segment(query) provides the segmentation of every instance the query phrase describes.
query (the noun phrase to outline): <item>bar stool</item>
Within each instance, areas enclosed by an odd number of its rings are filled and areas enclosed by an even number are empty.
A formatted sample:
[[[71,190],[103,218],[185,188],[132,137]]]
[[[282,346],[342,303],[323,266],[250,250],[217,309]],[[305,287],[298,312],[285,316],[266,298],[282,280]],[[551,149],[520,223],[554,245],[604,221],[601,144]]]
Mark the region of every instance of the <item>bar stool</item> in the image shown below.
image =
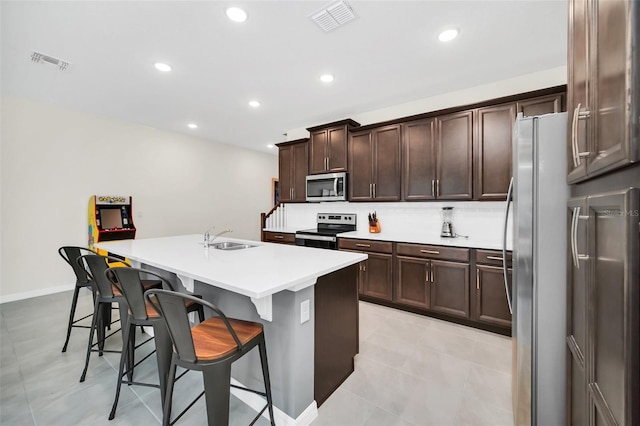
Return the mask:
[[[152,306],[145,302],[144,295],[145,288],[140,275],[150,275],[159,281],[164,289],[174,291],[172,284],[161,276],[146,270],[135,268],[110,268],[105,271],[105,275],[114,286],[118,286],[124,295],[128,308],[128,314],[126,322],[123,326],[123,344],[119,366],[117,390],[108,420],[114,419],[122,384],[155,387],[161,389],[161,401],[164,402],[165,391],[170,361],[171,343],[165,324]],[[159,385],[133,381],[133,369],[156,352],[159,376]],[[154,330],[154,336],[137,345],[135,341],[135,326],[152,326]],[[134,362],[135,350],[155,338],[156,350],[150,353],[136,363]],[[186,312],[197,312],[200,322],[204,322],[204,306],[189,301],[185,301]],[[130,379],[122,380],[125,375]],[[125,364],[127,364],[127,369],[125,372]]]
[[[80,256],[77,260],[78,265],[86,271],[92,279],[92,283],[96,296],[94,300],[94,310],[84,369],[79,382],[85,381],[91,353],[98,352],[101,357],[104,352],[113,353],[120,353],[120,351],[110,350],[103,350],[106,339],[121,331],[128,315],[128,308],[124,297],[119,287],[112,284],[105,274],[109,266],[108,262],[120,263],[122,268],[128,268],[127,264],[122,264],[120,258],[95,254]],[[121,328],[106,335],[105,329],[117,321],[110,321],[111,303],[117,303],[120,316]],[[158,280],[147,280],[142,283],[145,289],[161,287],[162,283]],[[97,342],[93,344],[94,333],[97,334]],[[98,349],[93,348],[98,345]]]
[[[75,319],[76,308],[80,289],[87,288],[92,291],[94,300],[95,296],[90,278],[85,269],[78,265],[77,258],[86,254],[98,254],[93,251],[84,247],[70,246],[64,246],[59,248],[58,253],[63,259],[72,269],[75,275],[76,280],[70,312],[66,337],[62,350],[63,353],[66,352],[70,337],[72,328],[91,328],[87,325],[77,325],[77,323],[94,315],[91,313],[78,319]]]
[[[208,421],[209,426],[228,426],[229,416],[230,388],[232,387],[257,394],[266,397],[267,403],[253,420],[252,425],[268,408],[271,425],[275,426],[273,414],[273,407],[263,326],[259,323],[227,318],[219,308],[211,303],[186,294],[157,289],[152,289],[145,292],[145,298],[160,315],[165,322],[173,347],[163,411],[163,426],[173,425],[198,399],[205,395]],[[171,422],[173,385],[177,366],[203,372],[204,391]],[[255,346],[259,348],[265,391],[263,392],[230,384],[232,363],[246,354]],[[217,315],[191,328],[185,306],[186,301],[197,303],[210,309]]]

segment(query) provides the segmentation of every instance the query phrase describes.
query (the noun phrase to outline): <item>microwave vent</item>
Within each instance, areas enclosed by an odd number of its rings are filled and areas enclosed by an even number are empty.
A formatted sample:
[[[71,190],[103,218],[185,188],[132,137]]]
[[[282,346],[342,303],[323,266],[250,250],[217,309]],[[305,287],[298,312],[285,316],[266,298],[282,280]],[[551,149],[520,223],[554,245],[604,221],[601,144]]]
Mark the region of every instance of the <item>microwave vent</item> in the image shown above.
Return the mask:
[[[343,25],[352,20],[355,19],[356,15],[350,5],[344,1],[339,1],[332,4],[322,10],[315,13],[310,18],[322,29],[326,32],[328,32]]]
[[[42,63],[51,65],[56,67],[60,71],[65,71],[70,67],[70,62],[48,55],[36,51],[32,51],[30,58],[33,62],[38,63]]]

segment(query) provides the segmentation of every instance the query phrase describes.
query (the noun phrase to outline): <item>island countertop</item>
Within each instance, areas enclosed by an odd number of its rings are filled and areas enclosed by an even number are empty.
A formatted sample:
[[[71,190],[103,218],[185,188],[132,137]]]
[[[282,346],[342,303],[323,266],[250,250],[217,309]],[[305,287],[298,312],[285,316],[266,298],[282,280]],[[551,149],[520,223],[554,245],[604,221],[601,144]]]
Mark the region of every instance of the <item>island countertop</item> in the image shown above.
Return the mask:
[[[257,299],[264,298],[284,290],[296,291],[314,285],[319,277],[368,259],[366,254],[339,251],[219,237],[214,242],[233,241],[256,246],[239,250],[222,250],[211,247],[203,248],[203,236],[195,234],[168,237],[102,242],[94,245],[99,248],[135,261],[174,273],[180,277],[194,280]]]

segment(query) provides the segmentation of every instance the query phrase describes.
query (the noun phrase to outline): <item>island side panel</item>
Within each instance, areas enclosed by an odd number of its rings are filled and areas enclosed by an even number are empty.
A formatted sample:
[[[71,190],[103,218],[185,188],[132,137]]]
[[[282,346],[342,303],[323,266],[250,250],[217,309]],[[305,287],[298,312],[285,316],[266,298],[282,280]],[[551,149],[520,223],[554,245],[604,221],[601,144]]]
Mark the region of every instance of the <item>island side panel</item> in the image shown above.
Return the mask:
[[[326,275],[319,278],[314,288],[315,294],[315,369],[314,396],[319,407],[354,370],[354,357],[358,352],[359,329],[358,322],[358,265],[356,264]]]
[[[230,317],[262,323],[264,327],[274,406],[293,419],[297,418],[313,403],[314,359],[314,319],[313,314],[305,324],[300,324],[300,304],[305,300],[309,300],[310,306],[314,307],[314,296],[313,287],[309,287],[296,292],[284,291],[272,295],[273,317],[271,322],[265,321],[258,316],[255,306],[248,297],[196,281],[195,286],[195,293],[219,306],[225,314]],[[259,390],[264,389],[258,350],[254,350],[233,364],[232,369],[232,377],[244,385]]]

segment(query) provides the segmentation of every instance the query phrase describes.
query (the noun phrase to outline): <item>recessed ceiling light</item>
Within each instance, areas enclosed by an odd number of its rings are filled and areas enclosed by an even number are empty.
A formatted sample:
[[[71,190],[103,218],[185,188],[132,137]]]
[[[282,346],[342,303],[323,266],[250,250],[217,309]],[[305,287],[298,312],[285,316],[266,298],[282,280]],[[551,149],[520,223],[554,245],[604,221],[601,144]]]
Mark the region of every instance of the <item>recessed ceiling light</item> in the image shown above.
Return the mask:
[[[226,14],[228,18],[235,22],[242,22],[246,21],[247,17],[247,13],[243,10],[237,7],[231,7],[226,10]]]
[[[448,29],[443,31],[438,35],[438,39],[443,42],[451,41],[457,37],[459,33],[458,29],[453,28],[455,29]]]
[[[256,108],[260,106],[260,102],[256,100],[251,100],[253,101],[249,101],[249,105],[254,108]]]
[[[322,76],[321,74],[320,80],[325,83],[329,83],[333,81],[334,80],[334,76],[330,74],[323,74]]]
[[[187,127],[191,128],[189,129],[194,129],[198,128],[198,125],[194,123],[190,123],[186,125],[188,126]]]
[[[158,62],[154,64],[154,65],[157,70],[164,72],[168,72],[172,70],[172,68],[170,65],[163,63]]]
[[[276,146],[273,144],[269,144],[268,143],[267,148],[272,149]]]

